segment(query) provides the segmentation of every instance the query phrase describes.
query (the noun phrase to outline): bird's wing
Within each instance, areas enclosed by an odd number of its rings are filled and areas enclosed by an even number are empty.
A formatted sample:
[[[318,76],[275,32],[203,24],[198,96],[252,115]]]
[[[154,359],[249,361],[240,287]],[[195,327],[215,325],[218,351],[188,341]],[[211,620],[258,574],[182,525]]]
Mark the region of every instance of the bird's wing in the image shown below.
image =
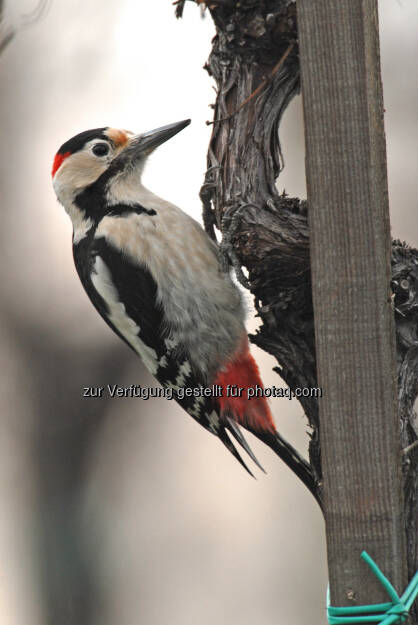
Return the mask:
[[[166,325],[163,312],[156,301],[157,285],[146,267],[130,261],[128,257],[122,255],[102,238],[81,241],[74,249],[74,257],[77,270],[86,292],[99,313],[116,334],[128,344],[141,358],[148,369],[164,387],[173,389],[173,398],[199,423],[206,429],[217,435],[234,457],[248,470],[225,430],[231,431],[227,419],[220,418],[219,407],[214,397],[215,389],[211,395],[205,395],[206,382],[194,371],[186,356],[180,353],[174,337],[170,335],[170,329]]]
[[[74,260],[81,281],[90,299],[107,324],[136,352],[140,355],[148,369],[155,375],[159,366],[159,362],[164,355],[166,350],[162,331],[163,314],[156,302],[156,285],[151,275],[146,268],[132,263],[102,238],[86,238],[74,247]]]

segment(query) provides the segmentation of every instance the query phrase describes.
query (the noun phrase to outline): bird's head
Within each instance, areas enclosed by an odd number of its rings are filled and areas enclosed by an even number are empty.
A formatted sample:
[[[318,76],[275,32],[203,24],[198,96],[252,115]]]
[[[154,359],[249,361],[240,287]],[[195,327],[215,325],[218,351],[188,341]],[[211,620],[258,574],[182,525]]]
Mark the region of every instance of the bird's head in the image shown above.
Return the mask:
[[[52,170],[53,185],[59,201],[67,208],[75,202],[77,198],[84,190],[98,186],[103,190],[110,185],[112,181],[134,174],[138,183],[147,157],[154,149],[175,135],[189,124],[191,120],[185,120],[137,135],[129,131],[106,127],[85,131],[76,135],[62,145],[54,158]]]

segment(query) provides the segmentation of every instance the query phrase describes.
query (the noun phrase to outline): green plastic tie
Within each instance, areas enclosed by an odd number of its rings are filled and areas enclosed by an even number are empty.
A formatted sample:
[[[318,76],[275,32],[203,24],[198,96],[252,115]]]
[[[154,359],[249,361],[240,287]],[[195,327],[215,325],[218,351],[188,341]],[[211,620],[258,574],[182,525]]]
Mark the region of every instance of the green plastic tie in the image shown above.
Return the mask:
[[[361,555],[362,559],[368,564],[374,574],[385,589],[391,600],[390,602],[372,605],[348,607],[334,607],[330,605],[329,587],[327,593],[327,611],[328,621],[330,625],[338,625],[368,623],[378,623],[381,625],[391,625],[405,620],[414,601],[418,594],[418,570],[415,574],[401,598],[392,585],[369,555],[364,550]]]

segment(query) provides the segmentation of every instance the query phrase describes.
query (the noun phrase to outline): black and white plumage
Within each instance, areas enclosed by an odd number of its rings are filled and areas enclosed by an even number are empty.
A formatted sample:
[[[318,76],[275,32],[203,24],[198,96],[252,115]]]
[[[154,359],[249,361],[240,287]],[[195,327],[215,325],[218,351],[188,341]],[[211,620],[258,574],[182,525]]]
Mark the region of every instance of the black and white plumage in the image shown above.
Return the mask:
[[[72,219],[74,261],[81,281],[91,301],[109,326],[139,355],[150,372],[166,387],[209,387],[213,384],[237,384],[242,387],[261,385],[257,367],[249,351],[244,322],[245,313],[239,292],[228,274],[222,271],[217,246],[194,220],[177,207],[150,192],[140,183],[143,167],[150,152],[189,124],[188,120],[139,135],[111,128],[99,128],[81,133],[63,144],[55,157],[52,174],[55,193]],[[310,467],[277,432],[264,396],[248,401],[243,399],[186,396],[177,400],[192,417],[220,438],[237,459],[245,466],[226,431],[255,459],[237,424],[243,425],[271,447],[316,495],[316,485]]]

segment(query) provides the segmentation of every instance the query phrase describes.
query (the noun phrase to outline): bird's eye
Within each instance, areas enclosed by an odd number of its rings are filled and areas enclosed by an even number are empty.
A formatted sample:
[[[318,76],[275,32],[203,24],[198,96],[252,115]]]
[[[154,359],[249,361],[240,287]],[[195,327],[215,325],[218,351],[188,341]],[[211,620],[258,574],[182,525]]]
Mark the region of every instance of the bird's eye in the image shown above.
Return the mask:
[[[100,157],[105,155],[108,154],[109,150],[109,145],[106,143],[97,143],[93,146],[92,150],[93,154]]]

